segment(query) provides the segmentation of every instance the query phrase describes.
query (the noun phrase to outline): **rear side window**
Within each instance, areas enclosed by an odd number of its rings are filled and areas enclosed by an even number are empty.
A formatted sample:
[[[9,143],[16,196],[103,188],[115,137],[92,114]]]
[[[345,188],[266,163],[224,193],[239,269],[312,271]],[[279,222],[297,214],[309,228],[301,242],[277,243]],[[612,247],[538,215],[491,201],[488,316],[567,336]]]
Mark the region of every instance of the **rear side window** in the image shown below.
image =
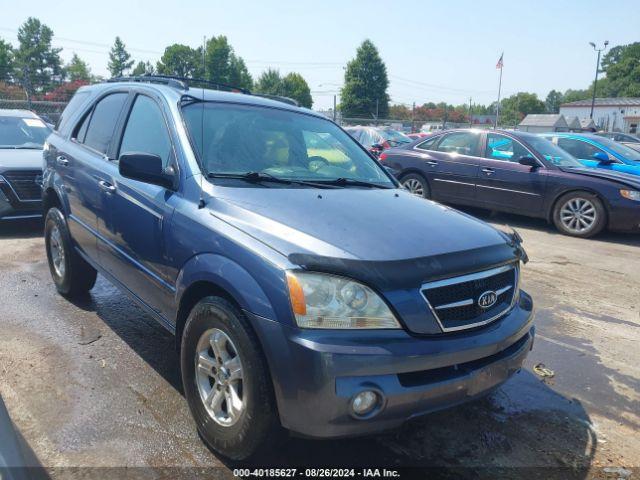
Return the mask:
[[[446,153],[456,153],[462,155],[468,155],[473,156],[477,155],[477,150],[479,139],[479,134],[468,132],[454,132],[456,133],[451,133],[444,136],[438,145],[437,150]]]
[[[123,136],[120,148],[120,154],[130,152],[137,152],[157,155],[162,159],[164,168],[168,166],[171,160],[171,143],[169,134],[161,111],[158,105],[150,98],[143,95],[138,95],[135,101],[128,119]]]
[[[78,135],[78,140],[97,151],[106,154],[115,129],[116,123],[121,112],[127,97],[128,93],[114,93],[105,97],[97,103],[89,120],[88,127],[83,141]]]
[[[423,150],[426,150],[431,151],[435,150],[435,146],[440,137],[436,136],[429,139],[419,144],[416,148]]]
[[[604,153],[602,150],[588,143],[578,140],[566,138],[558,138],[558,146],[568,152],[575,157],[581,159],[593,159],[593,155],[598,152]]]
[[[73,115],[84,103],[90,93],[85,91],[86,92],[79,92],[75,93],[75,94],[67,105],[59,118],[57,123],[54,130],[60,131],[64,129],[67,125],[70,119]]]

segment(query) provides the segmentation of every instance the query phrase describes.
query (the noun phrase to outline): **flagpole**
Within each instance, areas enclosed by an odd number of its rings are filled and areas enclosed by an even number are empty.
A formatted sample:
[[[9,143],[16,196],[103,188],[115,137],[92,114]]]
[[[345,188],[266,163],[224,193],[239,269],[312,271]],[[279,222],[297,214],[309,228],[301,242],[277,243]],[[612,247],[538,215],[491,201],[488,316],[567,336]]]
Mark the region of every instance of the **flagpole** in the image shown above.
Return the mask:
[[[501,89],[502,75],[503,67],[501,66],[500,68],[499,85],[497,103],[496,114],[496,118],[494,128],[497,128],[498,123],[499,119],[500,103]]]

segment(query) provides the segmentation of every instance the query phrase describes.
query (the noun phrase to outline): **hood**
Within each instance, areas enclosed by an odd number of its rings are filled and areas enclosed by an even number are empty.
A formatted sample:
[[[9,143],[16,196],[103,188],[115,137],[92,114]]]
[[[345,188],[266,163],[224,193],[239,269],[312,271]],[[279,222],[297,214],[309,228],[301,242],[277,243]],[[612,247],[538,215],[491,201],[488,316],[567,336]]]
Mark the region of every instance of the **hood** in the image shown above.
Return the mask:
[[[236,188],[220,187],[208,204],[210,213],[268,245],[283,255],[306,254],[345,259],[372,261],[391,261],[442,255],[499,245],[504,246],[506,242],[504,234],[485,223],[451,208],[417,197],[400,189],[374,190],[353,188],[335,189],[250,188]]]
[[[43,149],[0,149],[0,172],[11,169],[41,169],[43,166]]]
[[[640,190],[640,181],[636,175],[629,174],[615,171],[597,168],[563,168],[562,170],[568,173],[593,177],[603,179],[610,180],[635,189]]]

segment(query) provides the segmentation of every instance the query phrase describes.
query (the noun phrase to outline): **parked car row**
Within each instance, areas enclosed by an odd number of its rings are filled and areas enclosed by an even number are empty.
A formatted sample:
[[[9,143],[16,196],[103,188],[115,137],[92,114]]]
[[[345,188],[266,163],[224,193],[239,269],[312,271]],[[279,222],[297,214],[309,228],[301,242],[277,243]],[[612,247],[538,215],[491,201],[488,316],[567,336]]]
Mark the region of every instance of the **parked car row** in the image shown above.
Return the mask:
[[[591,237],[606,228],[621,231],[640,232],[640,177],[605,168],[588,168],[599,162],[611,166],[609,159],[584,160],[584,164],[558,145],[575,140],[570,134],[550,134],[551,142],[544,136],[515,131],[461,129],[452,130],[385,151],[379,156],[384,165],[390,167],[405,187],[416,195],[447,203],[485,208],[547,219],[563,233],[580,237]],[[615,149],[605,149],[612,154],[623,146],[617,144]],[[584,145],[592,145],[592,138],[587,136]],[[582,140],[576,140],[578,146],[582,147]],[[608,139],[600,138],[600,144]]]

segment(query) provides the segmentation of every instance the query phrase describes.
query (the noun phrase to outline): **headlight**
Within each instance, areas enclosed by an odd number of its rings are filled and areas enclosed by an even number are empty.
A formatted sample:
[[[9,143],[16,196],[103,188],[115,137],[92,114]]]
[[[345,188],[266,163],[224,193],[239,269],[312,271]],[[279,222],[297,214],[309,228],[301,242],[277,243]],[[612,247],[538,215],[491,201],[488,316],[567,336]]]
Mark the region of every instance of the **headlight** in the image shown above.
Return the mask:
[[[640,192],[638,191],[632,190],[628,190],[620,189],[620,194],[625,198],[636,201],[640,201]]]
[[[341,277],[327,274],[289,271],[286,275],[292,308],[298,325],[303,328],[346,329],[362,329],[401,328],[393,314],[379,296],[367,286],[355,281]]]

